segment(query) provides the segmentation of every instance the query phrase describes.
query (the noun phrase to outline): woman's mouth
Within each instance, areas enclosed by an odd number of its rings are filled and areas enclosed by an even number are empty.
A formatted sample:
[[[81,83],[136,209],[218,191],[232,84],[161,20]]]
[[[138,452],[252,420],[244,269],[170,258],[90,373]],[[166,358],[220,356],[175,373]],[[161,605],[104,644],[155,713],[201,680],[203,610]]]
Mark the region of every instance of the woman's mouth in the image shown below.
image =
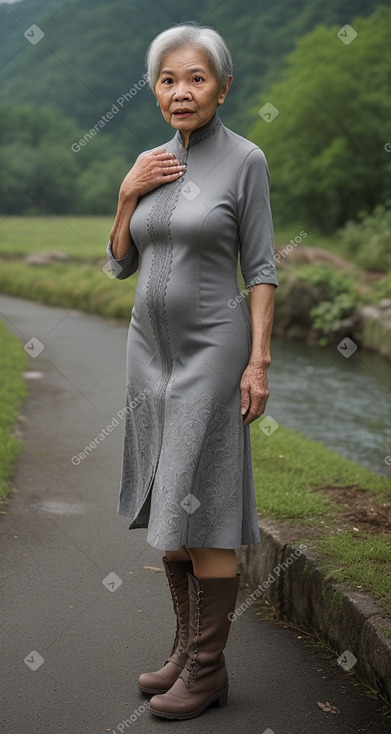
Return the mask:
[[[193,113],[194,115],[193,111],[187,110],[178,110],[173,113],[176,118],[180,119],[184,119],[191,116]]]

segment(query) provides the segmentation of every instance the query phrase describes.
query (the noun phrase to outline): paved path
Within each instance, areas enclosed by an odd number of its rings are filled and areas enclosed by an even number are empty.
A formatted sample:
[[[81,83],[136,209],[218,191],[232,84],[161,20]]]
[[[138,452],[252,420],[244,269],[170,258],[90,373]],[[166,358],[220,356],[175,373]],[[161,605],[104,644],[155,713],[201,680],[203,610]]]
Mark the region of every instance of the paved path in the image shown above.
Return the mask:
[[[172,643],[173,621],[164,573],[150,570],[145,566],[161,567],[161,553],[146,544],[146,530],[128,530],[128,520],[116,513],[122,446],[123,421],[118,416],[124,401],[126,327],[115,322],[80,313],[0,296],[0,315],[25,343],[35,336],[45,347],[39,356],[31,358],[30,371],[41,372],[43,377],[29,380],[30,393],[22,414],[23,450],[17,465],[15,488],[7,513],[0,518],[2,585],[2,724],[7,734],[95,734],[129,732],[171,732],[277,734],[386,734],[391,727],[379,710],[379,705],[367,696],[341,668],[310,649],[292,631],[260,620],[253,606],[233,624],[226,653],[230,677],[229,705],[223,709],[210,708],[198,719],[179,723],[155,719],[143,705],[146,698],[134,687],[139,673],[162,664]],[[101,440],[93,452],[76,465],[71,461],[117,416],[119,426]],[[316,701],[329,701],[340,709],[340,715],[321,712]],[[123,582],[115,589],[117,575]],[[101,582],[108,577],[109,589]]]

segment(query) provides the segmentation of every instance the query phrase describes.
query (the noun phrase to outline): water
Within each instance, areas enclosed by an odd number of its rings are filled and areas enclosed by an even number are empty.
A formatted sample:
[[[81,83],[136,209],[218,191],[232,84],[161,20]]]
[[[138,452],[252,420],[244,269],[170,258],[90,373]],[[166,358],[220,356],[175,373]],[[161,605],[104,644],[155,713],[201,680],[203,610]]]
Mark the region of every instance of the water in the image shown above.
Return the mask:
[[[271,394],[267,406],[266,413],[285,426],[300,431],[310,438],[320,441],[350,459],[386,477],[390,475],[385,459],[391,456],[391,362],[378,355],[358,350],[347,359],[335,348],[331,349],[310,346],[299,343],[272,339],[272,364],[269,370],[269,383]]]

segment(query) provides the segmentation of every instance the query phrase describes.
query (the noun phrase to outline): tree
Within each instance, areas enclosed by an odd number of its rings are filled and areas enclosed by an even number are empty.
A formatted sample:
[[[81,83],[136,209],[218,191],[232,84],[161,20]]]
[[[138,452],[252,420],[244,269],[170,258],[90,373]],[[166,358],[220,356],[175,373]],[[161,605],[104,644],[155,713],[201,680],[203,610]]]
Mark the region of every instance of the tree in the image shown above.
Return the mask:
[[[248,135],[264,150],[268,159],[272,180],[272,200],[276,220],[295,221],[305,219],[306,224],[315,223],[328,232],[357,216],[359,211],[371,211],[376,205],[387,201],[391,195],[391,155],[384,146],[391,141],[391,96],[390,92],[391,48],[389,33],[391,9],[381,8],[371,16],[351,22],[353,29],[337,36],[340,26],[318,27],[301,39],[296,50],[287,58],[287,65],[281,82],[274,85],[263,95],[254,113],[258,117]],[[277,112],[265,105],[271,104],[276,108]]]
[[[65,117],[60,110],[25,106],[0,109],[0,160],[1,164],[0,187],[0,212],[10,214],[31,214],[76,212],[91,213],[107,213],[114,210],[119,186],[130,165],[124,156],[118,155],[118,146],[98,133],[90,139],[84,138],[84,146],[78,144],[84,136],[72,120]]]
[[[115,212],[117,204],[119,187],[129,168],[124,162],[123,158],[113,158],[110,162],[100,161],[96,161],[84,172],[78,178],[76,191],[77,195],[77,201],[74,209],[75,213],[86,214],[111,214]]]

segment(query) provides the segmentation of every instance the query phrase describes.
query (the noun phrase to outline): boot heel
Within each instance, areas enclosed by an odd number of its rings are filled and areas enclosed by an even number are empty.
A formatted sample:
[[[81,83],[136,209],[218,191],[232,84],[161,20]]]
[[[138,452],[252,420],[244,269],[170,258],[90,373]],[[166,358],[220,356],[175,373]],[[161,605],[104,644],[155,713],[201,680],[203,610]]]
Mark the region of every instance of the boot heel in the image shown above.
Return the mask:
[[[226,706],[228,701],[228,687],[226,690],[222,692],[218,698],[213,702],[213,705],[218,708],[220,708]]]

